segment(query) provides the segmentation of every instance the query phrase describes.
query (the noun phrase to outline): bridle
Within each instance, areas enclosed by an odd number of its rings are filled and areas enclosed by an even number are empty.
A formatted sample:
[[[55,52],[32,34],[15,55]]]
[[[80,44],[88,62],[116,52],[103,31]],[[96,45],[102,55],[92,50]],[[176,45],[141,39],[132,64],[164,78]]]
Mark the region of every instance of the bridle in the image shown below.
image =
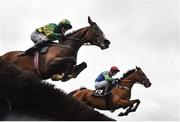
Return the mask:
[[[129,90],[131,89],[127,87],[119,84],[119,80],[121,79],[117,79],[116,83],[116,87],[123,89],[125,89]]]

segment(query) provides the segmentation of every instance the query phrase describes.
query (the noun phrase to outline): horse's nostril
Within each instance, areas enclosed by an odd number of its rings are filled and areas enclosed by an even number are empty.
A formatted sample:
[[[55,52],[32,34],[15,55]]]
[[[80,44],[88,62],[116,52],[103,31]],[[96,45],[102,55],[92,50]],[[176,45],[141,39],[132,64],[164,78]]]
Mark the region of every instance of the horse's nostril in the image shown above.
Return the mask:
[[[109,45],[110,43],[110,41],[106,39],[105,40],[104,39],[105,43]]]

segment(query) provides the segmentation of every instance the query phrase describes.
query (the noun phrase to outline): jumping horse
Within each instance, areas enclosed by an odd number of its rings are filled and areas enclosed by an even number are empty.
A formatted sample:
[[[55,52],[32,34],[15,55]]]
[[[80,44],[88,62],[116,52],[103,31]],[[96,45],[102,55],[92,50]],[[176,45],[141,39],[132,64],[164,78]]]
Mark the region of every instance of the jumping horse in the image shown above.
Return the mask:
[[[52,80],[56,80],[66,81],[72,78],[76,78],[80,72],[86,68],[87,64],[84,62],[78,65],[76,65],[77,55],[78,51],[82,45],[94,45],[99,47],[103,50],[108,48],[110,44],[110,41],[106,39],[105,35],[96,23],[92,21],[90,17],[88,15],[88,23],[91,25],[67,34],[67,39],[59,42],[58,44],[51,44],[45,54],[40,54],[36,52],[36,56],[30,55],[26,55],[20,56],[18,55],[22,53],[22,51],[12,51],[7,53],[0,57],[3,59],[8,60],[8,61],[17,65],[23,69],[34,72],[35,73],[42,79],[47,79],[52,78]]]
[[[127,73],[123,74],[123,77],[116,81],[111,90],[111,94],[107,96],[103,97],[98,97],[93,95],[94,91],[89,89],[83,88],[75,90],[69,93],[69,95],[73,97],[79,101],[83,102],[88,105],[92,107],[92,108],[96,108],[102,110],[109,110],[112,112],[113,112],[117,109],[122,108],[127,110],[123,113],[124,112],[119,113],[118,117],[119,116],[122,116],[127,115],[131,112],[135,112],[138,107],[140,103],[140,99],[130,100],[131,96],[131,90],[133,86],[135,83],[139,83],[143,85],[147,88],[151,86],[151,83],[145,74],[141,69],[140,67],[135,67],[137,68],[128,71]],[[107,99],[111,100],[110,101],[109,103]]]

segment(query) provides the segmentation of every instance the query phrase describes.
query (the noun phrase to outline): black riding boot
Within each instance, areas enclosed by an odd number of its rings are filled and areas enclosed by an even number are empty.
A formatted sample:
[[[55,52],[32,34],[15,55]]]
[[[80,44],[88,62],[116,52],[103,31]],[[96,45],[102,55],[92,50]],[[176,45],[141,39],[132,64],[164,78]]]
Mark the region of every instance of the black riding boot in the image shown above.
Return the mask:
[[[35,45],[24,52],[26,54],[32,54],[40,48],[42,48],[44,45],[45,47],[46,41],[42,40],[40,41],[38,41]]]
[[[105,88],[104,96],[110,94],[109,92],[110,90],[111,85],[112,84],[108,83]]]

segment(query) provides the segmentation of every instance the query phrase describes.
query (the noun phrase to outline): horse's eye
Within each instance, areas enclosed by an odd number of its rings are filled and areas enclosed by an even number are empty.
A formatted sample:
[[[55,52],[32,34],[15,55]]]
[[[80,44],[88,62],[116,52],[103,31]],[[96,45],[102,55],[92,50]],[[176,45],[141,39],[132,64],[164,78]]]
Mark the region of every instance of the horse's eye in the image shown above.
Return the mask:
[[[98,27],[94,26],[93,29],[96,31],[98,31]]]

